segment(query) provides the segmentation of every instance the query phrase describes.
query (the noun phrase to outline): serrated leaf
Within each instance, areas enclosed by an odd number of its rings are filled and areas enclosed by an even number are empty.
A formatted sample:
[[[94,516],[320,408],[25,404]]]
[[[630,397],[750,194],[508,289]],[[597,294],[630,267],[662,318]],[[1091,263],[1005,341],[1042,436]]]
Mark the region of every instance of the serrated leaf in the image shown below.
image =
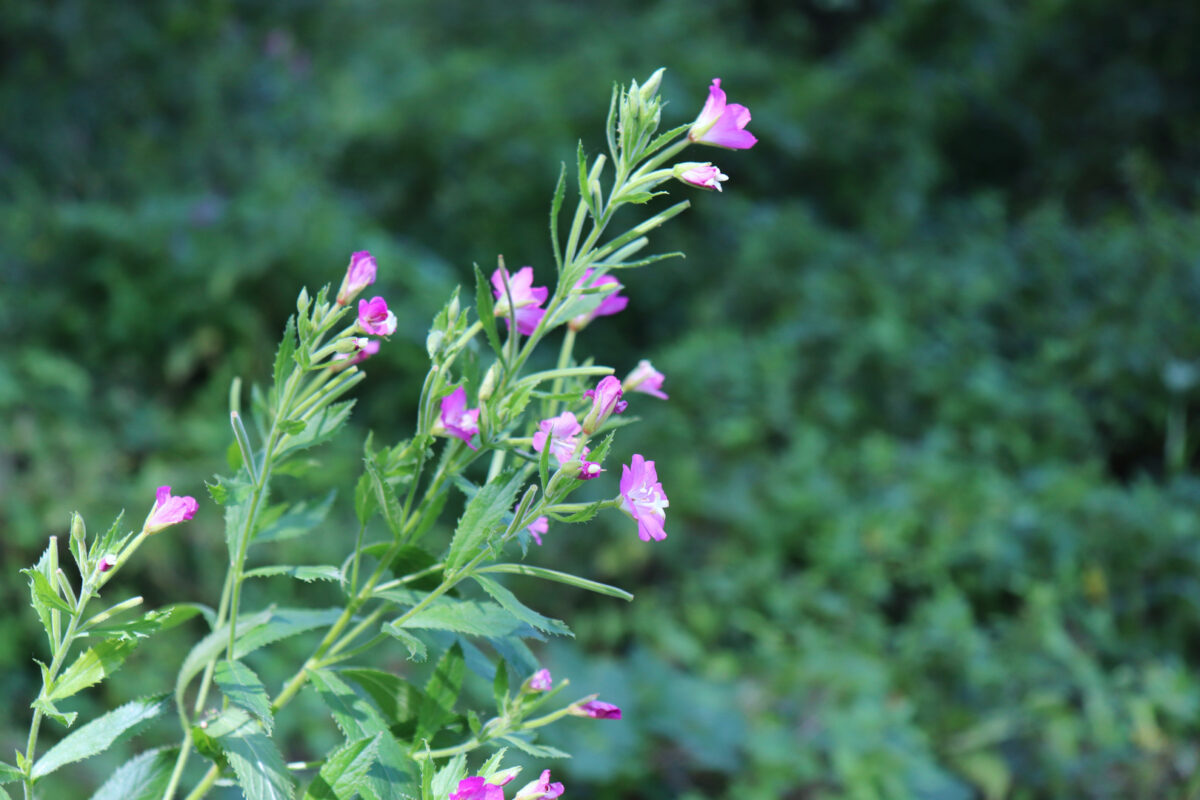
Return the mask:
[[[519,620],[545,633],[566,636],[574,636],[567,624],[559,620],[547,617],[525,606],[512,592],[495,581],[482,575],[475,574],[471,577],[507,611]]]
[[[341,615],[343,608],[318,609],[285,609],[271,609],[270,618],[263,624],[247,630],[245,634],[239,634],[234,649],[234,658],[239,659],[261,647],[315,628],[327,627],[333,625]]]
[[[225,538],[231,563],[235,561],[241,551],[243,539],[252,532],[248,530],[249,518],[251,511],[253,488],[249,482],[240,476],[245,473],[239,473],[239,477],[231,479],[219,478],[219,486],[225,490],[224,506]],[[265,487],[259,503],[265,503],[267,490]],[[210,487],[210,491],[216,500],[216,495]]]
[[[550,214],[550,231],[553,253],[555,258],[557,271],[561,272],[563,267],[561,248],[559,240],[558,221],[565,196],[566,182],[566,167],[564,162],[561,166],[560,172],[553,196]]]
[[[265,513],[263,526],[254,537],[253,542],[260,543],[294,538],[307,533],[325,520],[336,498],[336,490],[331,490],[324,498],[315,502],[306,501],[295,503],[285,510],[281,510],[273,520],[267,522]]]
[[[383,734],[372,737],[365,737],[348,743],[328,757],[304,795],[304,800],[350,800],[367,785],[368,772],[377,759],[380,740]]]
[[[445,561],[448,574],[455,572],[476,556],[481,548],[490,543],[494,535],[500,533],[502,517],[512,508],[515,496],[524,480],[525,473],[523,469],[518,469],[484,486],[469,500],[459,521]]]
[[[539,567],[524,564],[506,563],[499,563],[478,569],[477,573],[497,572],[530,576],[565,584],[629,601],[633,599],[633,594],[619,588],[566,573]]]
[[[364,467],[370,478],[376,506],[380,509],[385,522],[393,536],[393,540],[398,542],[403,535],[404,522],[402,509],[394,489],[383,478],[373,457],[369,456],[364,459]]]
[[[568,515],[561,515],[551,512],[550,516],[559,521],[567,523],[577,523],[587,521],[593,518],[603,506],[605,501],[596,501],[573,513]]]
[[[190,603],[180,603],[149,611],[134,619],[122,622],[116,622],[89,627],[85,626],[88,634],[103,638],[144,638],[159,631],[171,629],[200,614],[204,613],[204,609],[199,605]]]
[[[286,419],[278,422],[277,426],[281,432],[287,435],[295,435],[304,431],[307,426],[307,422],[302,419]]]
[[[294,566],[277,565],[257,568],[244,573],[243,578],[286,576],[310,583],[317,580],[336,582],[340,582],[342,574],[340,569],[331,565],[308,566]]]
[[[277,390],[283,386],[283,380],[293,361],[293,357],[296,350],[296,336],[295,315],[288,318],[274,361],[274,384]]]
[[[306,421],[304,429],[298,433],[287,436],[277,454],[276,458],[321,444],[331,438],[348,419],[354,405],[354,399],[332,404],[316,412]]]
[[[548,746],[535,744],[515,734],[509,734],[498,738],[502,741],[512,744],[520,750],[528,754],[538,758],[571,758],[570,754],[556,748]]]
[[[337,674],[360,687],[376,704],[390,725],[407,721],[415,717],[425,693],[399,676],[379,670],[367,668],[345,668]]]
[[[283,759],[277,747],[264,730],[261,722],[240,708],[230,707],[207,726],[206,732],[223,750],[247,800],[292,800],[293,787]]]
[[[90,800],[158,800],[166,789],[178,752],[178,748],[159,748],[143,752],[130,759],[116,769],[91,797]]]
[[[65,727],[70,728],[79,714],[75,712],[64,713],[58,710],[54,704],[44,698],[37,698],[31,705],[31,707],[42,711],[44,715],[60,723]]]
[[[444,724],[455,716],[453,709],[461,689],[466,667],[461,646],[455,643],[438,662],[425,687],[425,696],[418,711],[418,722],[416,739],[430,738],[442,728]]]
[[[643,204],[658,196],[668,194],[662,190],[657,192],[636,192],[623,195],[620,198],[623,203]]]
[[[246,710],[261,721],[269,736],[273,723],[273,718],[269,695],[261,681],[251,668],[239,661],[220,660],[217,664],[212,677],[222,692],[232,705]]]
[[[518,629],[522,624],[508,612],[494,603],[468,600],[463,601],[440,598],[439,600],[405,620],[398,628],[444,630],[490,638],[509,635]]]
[[[119,739],[133,732],[139,726],[166,712],[169,708],[168,696],[164,694],[130,702],[88,723],[65,737],[47,751],[34,765],[32,773],[35,780],[50,774],[64,765],[89,758],[102,752]]]
[[[50,580],[38,570],[26,568],[20,571],[30,579],[31,597],[34,603],[35,611],[39,602],[45,606],[69,614],[73,613],[72,607],[57,594]]]
[[[399,548],[387,566],[388,570],[396,577],[400,578],[423,571],[437,563],[435,556],[423,548],[413,545],[405,545]],[[424,577],[404,584],[406,587],[416,590],[431,590],[441,584],[441,572],[435,571]]]
[[[456,790],[458,784],[466,775],[466,765],[465,754],[459,753],[439,770],[432,779],[430,789],[432,798],[442,798],[447,797]]]
[[[383,632],[399,640],[406,646],[409,651],[409,660],[424,661],[427,657],[427,649],[424,643],[418,638],[411,633],[400,628],[396,627],[394,623],[387,623],[382,628]]]
[[[50,701],[60,700],[72,696],[82,690],[99,682],[117,670],[139,642],[135,639],[111,639],[102,642],[82,653],[72,665],[60,675],[46,697]]]
[[[406,755],[389,732],[386,720],[374,705],[354,691],[336,672],[326,669],[317,669],[310,673],[310,682],[333,716],[336,724],[346,737],[351,741],[379,735],[379,766],[369,772],[368,785],[376,796],[387,798],[395,797],[395,787],[407,782],[405,772],[408,762]]]
[[[0,784],[3,784],[18,781],[23,781],[24,775],[18,768],[0,761]]]
[[[505,363],[503,351],[496,325],[494,304],[490,284],[484,276],[478,265],[473,265],[476,281],[476,300],[479,319],[484,329],[488,343],[496,353],[502,364]]]

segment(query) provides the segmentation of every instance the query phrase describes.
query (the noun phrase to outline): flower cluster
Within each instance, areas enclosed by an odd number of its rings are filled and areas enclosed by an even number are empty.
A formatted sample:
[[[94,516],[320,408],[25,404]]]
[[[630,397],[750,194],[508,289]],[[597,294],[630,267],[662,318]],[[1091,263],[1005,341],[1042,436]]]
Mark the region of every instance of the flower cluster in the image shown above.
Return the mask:
[[[373,336],[387,337],[392,335],[397,327],[397,318],[389,308],[385,299],[379,295],[369,299],[359,300],[356,322],[352,332],[366,334],[362,336],[349,335],[344,339],[333,356],[333,361],[338,368],[360,363],[380,350],[380,342],[368,337]],[[377,271],[376,259],[367,251],[356,251],[352,256],[337,297],[337,303],[341,306],[347,305],[368,286],[375,282]]]
[[[449,800],[505,800],[503,787],[514,778],[516,774],[506,774],[501,777],[495,777],[496,783],[491,783],[482,776],[475,776],[462,779],[459,783],[456,791],[449,794]],[[553,800],[563,794],[564,786],[559,782],[550,783],[550,770],[544,770],[538,779],[531,782],[518,791],[512,800]]]

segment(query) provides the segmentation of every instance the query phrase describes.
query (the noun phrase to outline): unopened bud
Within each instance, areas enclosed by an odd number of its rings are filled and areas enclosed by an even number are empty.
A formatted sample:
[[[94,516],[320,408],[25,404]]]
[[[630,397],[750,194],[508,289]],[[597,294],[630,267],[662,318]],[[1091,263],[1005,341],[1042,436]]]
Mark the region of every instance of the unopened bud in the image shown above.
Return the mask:
[[[660,67],[645,81],[638,91],[641,99],[647,105],[652,102],[659,91],[665,67]]]
[[[595,389],[590,390],[585,393],[585,397],[591,397],[593,401],[592,407],[581,423],[584,432],[590,436],[596,432],[612,414],[623,412],[627,406],[626,402],[622,400],[622,382],[613,376],[607,376],[599,381]]]
[[[499,362],[492,365],[486,374],[478,392],[478,397],[480,401],[486,401],[491,398],[495,390],[501,368]]]
[[[115,566],[117,559],[109,553],[101,558],[98,563],[98,570],[102,573],[107,572]]]

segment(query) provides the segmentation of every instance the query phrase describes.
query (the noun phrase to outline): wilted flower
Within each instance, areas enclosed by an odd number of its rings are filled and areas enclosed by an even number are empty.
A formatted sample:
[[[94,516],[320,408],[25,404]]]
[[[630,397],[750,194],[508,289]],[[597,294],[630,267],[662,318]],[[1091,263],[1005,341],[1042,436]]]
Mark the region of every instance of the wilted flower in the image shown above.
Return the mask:
[[[539,423],[539,431],[533,434],[532,445],[535,451],[541,453],[549,441],[549,450],[561,466],[575,458],[575,452],[578,442],[578,436],[583,430],[573,413],[568,411],[556,417],[543,420]],[[585,446],[582,451],[583,456],[587,454],[588,450]]]
[[[478,449],[471,441],[472,437],[479,432],[478,420],[480,412],[478,408],[468,410],[466,406],[466,391],[460,386],[448,395],[442,398],[440,405],[441,411],[439,419],[434,428],[434,433],[446,433],[461,439],[473,450]]]
[[[345,305],[352,301],[362,290],[375,281],[377,268],[375,260],[367,250],[353,253],[345,276],[338,293],[337,300],[338,305]]]
[[[607,274],[599,276],[589,281],[595,270],[589,267],[577,283],[576,288],[588,288],[608,286],[616,286],[613,290],[603,298],[597,307],[587,313],[581,314],[571,319],[568,324],[570,330],[578,332],[584,328],[594,319],[601,316],[614,315],[625,309],[629,301],[628,297],[623,296],[618,293],[623,287],[617,278]]]
[[[346,366],[360,363],[378,352],[380,348],[380,343],[367,337],[350,337],[346,346],[350,348],[348,351],[335,353],[332,360],[336,362],[349,360]]]
[[[541,669],[534,673],[529,680],[529,688],[533,691],[541,692],[550,690],[553,685],[551,673],[548,669]],[[539,519],[545,519],[544,517]]]
[[[638,364],[626,377],[622,384],[622,389],[627,392],[631,391],[645,393],[665,400],[669,397],[660,390],[664,380],[663,374],[657,371],[648,360],[643,359]]]
[[[170,493],[170,486],[160,486],[156,494],[156,501],[142,528],[148,534],[152,534],[172,525],[192,519],[198,508],[198,504],[194,497],[182,496],[173,497]]]
[[[397,326],[397,320],[393,312],[388,309],[387,304],[383,297],[377,296],[369,300],[360,300],[358,308],[358,325],[365,333],[382,336],[390,336],[395,330]]]
[[[571,713],[577,716],[584,716],[597,719],[611,719],[620,720],[622,717],[621,709],[615,705],[603,701],[593,700],[571,708]]]
[[[640,454],[633,454],[630,465],[622,466],[622,476],[620,482],[619,507],[631,516],[638,524],[638,534],[643,541],[660,540],[667,538],[664,528],[665,514],[664,509],[669,506],[668,499],[657,477],[654,462],[645,460]]]
[[[449,800],[504,800],[504,795],[501,785],[489,783],[480,775],[463,779],[459,782],[457,790],[449,795]]]
[[[526,785],[514,796],[514,800],[553,800],[562,795],[565,786],[560,782],[550,783],[550,770],[543,771],[538,779]]]
[[[722,190],[720,182],[728,180],[728,176],[722,173],[720,169],[710,163],[686,162],[675,166],[673,170],[674,177],[681,181],[700,188]]]
[[[720,78],[714,78],[709,91],[709,96],[700,114],[692,125],[688,133],[688,138],[693,142],[709,144],[730,149],[749,149],[757,142],[756,137],[744,129],[751,119],[750,111],[744,106],[737,104],[726,104],[726,94],[720,87]]]
[[[549,525],[549,519],[545,516],[539,516],[526,528],[530,535],[539,546],[543,544],[541,535],[548,533]]]
[[[606,376],[599,381],[595,389],[586,391],[583,396],[592,398],[593,402],[592,407],[587,414],[581,424],[584,432],[590,435],[596,432],[613,413],[621,413],[626,409],[628,404],[622,399],[622,386],[620,381],[612,376]]]
[[[498,268],[491,277],[496,302],[494,308],[494,316],[506,318],[506,322],[511,326],[509,303],[510,294],[515,311],[517,330],[522,335],[532,334],[544,316],[545,310],[538,307],[549,297],[549,290],[545,287],[532,287],[534,277],[532,267],[524,266],[514,275],[510,276],[505,267]]]

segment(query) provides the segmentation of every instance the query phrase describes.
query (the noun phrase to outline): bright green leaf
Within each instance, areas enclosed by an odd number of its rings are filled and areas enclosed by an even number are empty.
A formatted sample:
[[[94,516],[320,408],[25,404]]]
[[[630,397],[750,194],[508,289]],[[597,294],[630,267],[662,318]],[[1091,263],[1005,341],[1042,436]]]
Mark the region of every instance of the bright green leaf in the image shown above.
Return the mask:
[[[54,701],[70,697],[82,690],[99,682],[117,670],[139,642],[135,639],[111,639],[102,642],[84,652],[69,668],[60,675],[47,695],[47,700]]]
[[[261,681],[251,668],[239,661],[231,662],[223,659],[217,663],[214,673],[214,680],[231,704],[249,712],[261,721],[267,733],[270,734],[273,722],[273,717],[268,693]]]
[[[365,737],[348,743],[328,757],[304,795],[304,800],[350,800],[367,785],[368,772],[377,759],[380,740],[385,734],[378,734],[373,737]]]
[[[171,707],[166,694],[130,702],[88,723],[65,737],[48,750],[35,764],[32,773],[35,779],[48,775],[64,765],[89,758],[102,752],[123,736],[130,734],[139,726],[166,712]]]
[[[264,730],[261,721],[250,716],[242,708],[230,707],[207,726],[206,732],[223,749],[247,800],[292,800],[293,787],[283,759],[277,747]]]
[[[472,578],[507,611],[518,619],[545,633],[566,636],[573,636],[569,627],[562,621],[547,617],[527,607],[510,591],[495,581],[482,575],[473,575]]]
[[[177,748],[161,748],[143,752],[132,758],[116,769],[91,797],[90,800],[158,800],[165,790],[175,763],[178,752]]]

